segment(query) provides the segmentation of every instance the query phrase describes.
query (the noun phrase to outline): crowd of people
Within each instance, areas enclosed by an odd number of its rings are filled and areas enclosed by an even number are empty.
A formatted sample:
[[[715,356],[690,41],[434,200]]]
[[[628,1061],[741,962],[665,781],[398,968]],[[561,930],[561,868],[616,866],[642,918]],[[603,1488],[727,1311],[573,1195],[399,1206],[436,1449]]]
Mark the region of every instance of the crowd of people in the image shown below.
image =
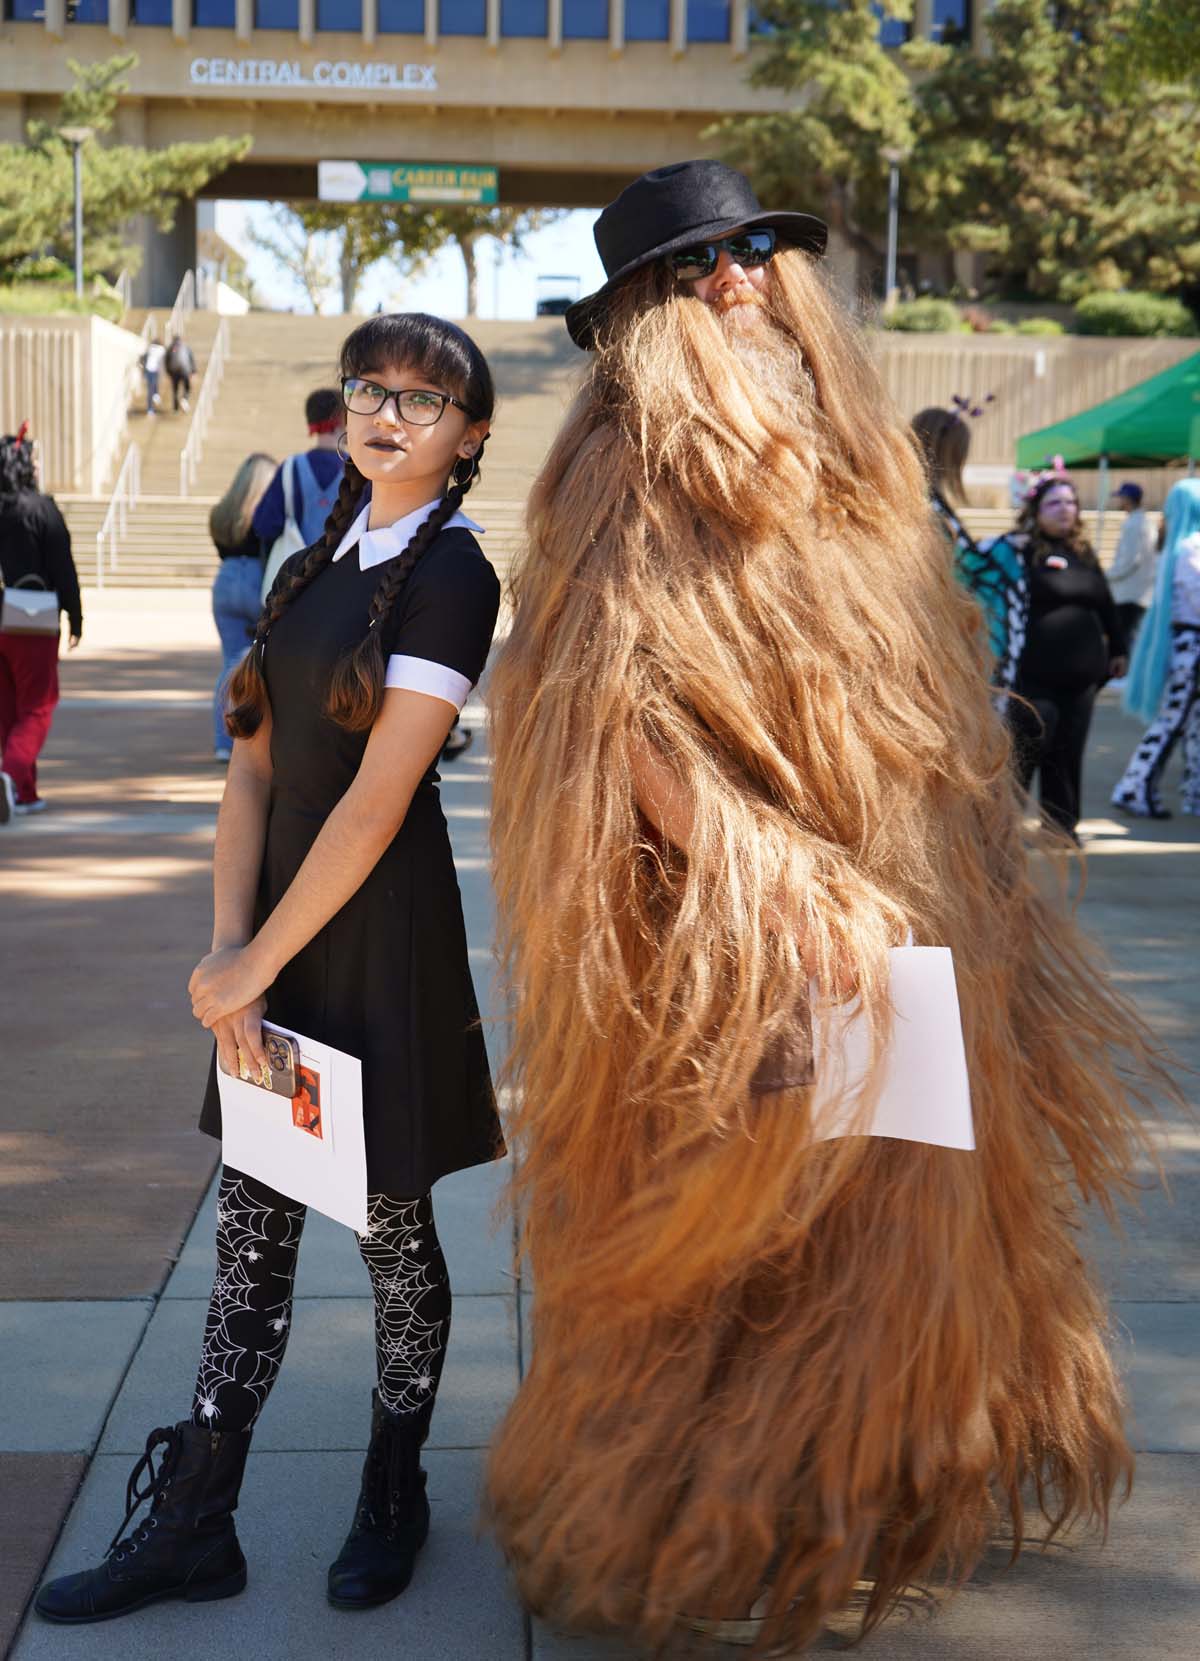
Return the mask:
[[[1131,1462],[1103,1302],[1078,1249],[1082,1199],[1118,1192],[1140,1166],[1149,1094],[1173,1089],[1139,1015],[1114,989],[1040,865],[1056,844],[1028,836],[1026,784],[1040,767],[1047,815],[1068,836],[1078,820],[1078,761],[1097,685],[1123,667],[1126,632],[1062,475],[1037,479],[1010,535],[984,548],[962,527],[951,423],[941,473],[887,408],[868,349],[821,272],[827,228],[811,215],[763,209],[740,173],[703,160],[646,173],[602,212],[595,235],[608,280],[565,318],[587,364],[580,391],[534,485],[511,625],[492,669],[495,882],[507,985],[518,1214],[537,1289],[532,1364],[490,1452],[486,1508],[527,1605],[575,1628],[615,1626],[658,1653],[686,1623],[711,1633],[752,1614],[760,1648],[807,1643],[864,1582],[868,1629],[910,1581],[970,1571],[1003,1510],[1019,1543],[1029,1487],[1053,1523],[1102,1519]],[[188,983],[194,1017],[215,1040],[200,1127],[222,1135],[219,1071],[256,1077],[267,1064],[263,1018],[361,1057],[369,1224],[358,1240],[376,1305],[377,1357],[362,1486],[325,1585],[335,1608],[371,1608],[405,1591],[431,1525],[422,1450],[437,1397],[452,1308],[430,1191],[440,1177],[504,1152],[436,768],[453,723],[488,661],[501,593],[463,502],[481,473],[496,406],[488,362],[462,328],[422,313],[369,318],[344,340],[335,410],[311,405],[304,467],[251,456],[213,516],[226,655],[218,712],[231,749],[214,850],[214,936]],[[234,1517],[255,1425],[284,1361],[304,1207],[268,1181],[225,1164],[217,1209],[217,1266],[189,1412],[151,1432],[103,1563],[45,1584],[34,1607],[51,1622],[107,1620],[161,1599],[219,1600],[247,1585]],[[872,1132],[887,1059],[893,961],[905,944],[952,952],[975,1125],[973,1149]],[[1194,668],[1199,486],[1182,484],[1167,501],[1167,545],[1129,679],[1147,698]],[[852,1134],[824,1134],[813,1035],[850,1004],[873,1035],[863,1079],[838,1105]],[[315,490],[328,496],[317,532],[286,555],[256,612],[260,564]]]

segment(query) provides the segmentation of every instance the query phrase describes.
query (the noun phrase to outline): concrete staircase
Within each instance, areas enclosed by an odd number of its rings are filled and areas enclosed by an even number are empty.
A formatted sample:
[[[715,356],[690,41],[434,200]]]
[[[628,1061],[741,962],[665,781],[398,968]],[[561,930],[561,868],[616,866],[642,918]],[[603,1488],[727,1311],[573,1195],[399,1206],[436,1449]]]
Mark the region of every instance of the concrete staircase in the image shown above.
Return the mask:
[[[189,432],[189,417],[164,412],[150,421],[140,404],[130,417],[130,435],[142,448],[142,494],[119,546],[115,569],[105,565],[104,581],[107,586],[185,587],[209,584],[218,565],[207,530],[208,514],[247,455],[258,449],[278,460],[307,443],[302,409],[307,394],[319,385],[337,385],[337,351],[351,324],[345,318],[319,318],[268,313],[230,319],[230,352],[209,423],[194,494],[178,497],[179,454]],[[482,478],[468,504],[471,516],[485,527],[487,553],[503,577],[521,538],[524,496],[566,408],[582,359],[556,318],[529,323],[475,322],[470,330],[490,359],[498,396],[493,436],[488,445]],[[96,582],[96,534],[106,506],[104,499],[65,495],[58,499],[71,530],[76,561],[83,582]],[[188,333],[202,377],[218,320],[199,311],[189,320]],[[193,383],[193,409],[200,379]]]

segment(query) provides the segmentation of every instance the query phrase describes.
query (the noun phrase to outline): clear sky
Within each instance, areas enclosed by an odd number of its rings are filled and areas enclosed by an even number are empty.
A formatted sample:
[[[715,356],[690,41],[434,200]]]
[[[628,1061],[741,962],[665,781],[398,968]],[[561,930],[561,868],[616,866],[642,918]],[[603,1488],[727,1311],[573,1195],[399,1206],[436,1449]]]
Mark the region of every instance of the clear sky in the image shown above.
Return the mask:
[[[479,316],[521,319],[534,317],[540,277],[578,278],[578,294],[591,293],[604,282],[604,273],[591,236],[596,211],[574,211],[528,238],[524,255],[513,256],[490,240],[480,245]],[[364,281],[357,308],[367,313],[380,303],[387,309],[428,310],[454,319],[466,314],[466,281],[461,254],[452,246],[437,257],[420,277],[402,277],[396,269],[380,263]],[[271,205],[265,202],[219,201],[216,206],[216,231],[247,258],[249,272],[264,303],[279,309],[310,310],[303,290],[282,272],[270,256],[251,246],[245,228],[257,218],[264,221]],[[340,298],[335,296],[324,309],[340,311]],[[544,287],[562,291],[562,285],[542,283]]]

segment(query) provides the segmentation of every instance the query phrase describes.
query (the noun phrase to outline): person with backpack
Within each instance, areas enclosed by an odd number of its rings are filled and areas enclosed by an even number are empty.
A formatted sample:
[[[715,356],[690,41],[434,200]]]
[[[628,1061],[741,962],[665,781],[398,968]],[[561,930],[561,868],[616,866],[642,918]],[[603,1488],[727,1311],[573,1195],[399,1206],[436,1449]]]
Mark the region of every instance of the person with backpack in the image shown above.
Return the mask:
[[[155,335],[148,343],[140,361],[145,382],[146,396],[146,415],[153,418],[161,407],[162,400],[158,388],[160,375],[166,361],[167,351]]]
[[[345,464],[339,447],[346,426],[340,392],[322,387],[309,394],[304,407],[311,444],[307,451],[287,456],[277,470],[254,515],[253,528],[260,541],[265,559],[262,588],[264,600],[284,560],[317,541],[336,502]]]
[[[172,385],[174,412],[188,412],[190,408],[191,379],[197,370],[192,348],[177,333],[172,338],[166,353],[166,369]]]

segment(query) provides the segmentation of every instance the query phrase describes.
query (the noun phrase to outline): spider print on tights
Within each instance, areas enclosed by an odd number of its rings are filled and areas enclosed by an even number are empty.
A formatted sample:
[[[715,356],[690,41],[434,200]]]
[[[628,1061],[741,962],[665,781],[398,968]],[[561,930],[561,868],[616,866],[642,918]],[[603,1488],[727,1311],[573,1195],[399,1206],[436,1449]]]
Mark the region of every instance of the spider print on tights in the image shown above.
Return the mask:
[[[439,1381],[449,1332],[451,1309],[448,1275],[434,1225],[430,1196],[412,1200],[397,1200],[379,1194],[368,1197],[368,1227],[358,1238],[360,1250],[371,1276],[375,1297],[375,1331],[380,1399],[393,1412],[405,1414],[431,1410]]]
[[[277,1375],[289,1337],[297,1253],[307,1210],[260,1184],[228,1169],[223,1173],[217,1205],[217,1270],[206,1323],[204,1342],[197,1376],[193,1420],[215,1428],[248,1429],[255,1423]]]

